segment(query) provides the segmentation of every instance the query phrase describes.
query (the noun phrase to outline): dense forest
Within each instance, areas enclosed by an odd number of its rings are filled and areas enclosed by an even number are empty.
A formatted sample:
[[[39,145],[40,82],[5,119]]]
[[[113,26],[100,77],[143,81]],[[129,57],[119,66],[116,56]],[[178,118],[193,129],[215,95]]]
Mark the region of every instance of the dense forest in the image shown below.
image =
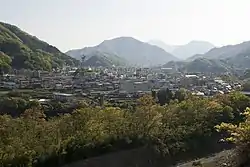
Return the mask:
[[[24,32],[17,27],[12,25],[0,22],[0,70],[4,71],[8,71],[11,67],[14,69],[27,69],[42,70],[46,70],[50,71],[54,68],[59,68],[65,65],[77,65],[79,62],[73,58],[70,57],[61,52],[56,48],[40,40],[39,39]]]
[[[164,98],[162,93],[157,96],[162,99],[159,105],[155,99],[157,94],[145,95],[139,99],[135,107],[129,107],[125,108],[101,106],[92,107],[89,105],[80,105],[71,113],[61,115],[54,117],[45,113],[43,108],[35,103],[27,103],[21,99],[14,101],[17,97],[10,95],[1,103],[5,103],[7,107],[1,108],[2,117],[0,115],[0,162],[1,166],[60,166],[77,160],[84,159],[110,152],[117,151],[145,146],[152,148],[160,155],[174,157],[183,153],[190,153],[186,155],[198,156],[205,154],[206,151],[212,153],[220,144],[220,140],[224,138],[234,142],[238,145],[241,150],[249,151],[249,131],[249,109],[245,109],[250,105],[250,98],[238,92],[207,98],[193,96],[183,91],[176,94],[172,94],[166,91]],[[20,113],[17,117],[13,117],[7,112],[2,112],[8,109],[12,111],[16,110]],[[234,137],[229,137],[231,133]]]

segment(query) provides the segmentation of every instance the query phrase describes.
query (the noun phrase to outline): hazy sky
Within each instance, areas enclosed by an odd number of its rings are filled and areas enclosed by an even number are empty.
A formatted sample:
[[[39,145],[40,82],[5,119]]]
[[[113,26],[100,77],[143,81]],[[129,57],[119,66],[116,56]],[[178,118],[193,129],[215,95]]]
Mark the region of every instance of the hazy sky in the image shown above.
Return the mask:
[[[0,0],[0,20],[6,22],[16,25],[31,34],[57,47],[63,51],[67,51],[68,49],[79,48],[86,46],[96,45],[106,39],[121,36],[131,36],[143,41],[147,41],[153,39],[159,39],[168,44],[184,44],[192,40],[206,40],[218,46],[239,43],[243,41],[250,40],[250,0]]]

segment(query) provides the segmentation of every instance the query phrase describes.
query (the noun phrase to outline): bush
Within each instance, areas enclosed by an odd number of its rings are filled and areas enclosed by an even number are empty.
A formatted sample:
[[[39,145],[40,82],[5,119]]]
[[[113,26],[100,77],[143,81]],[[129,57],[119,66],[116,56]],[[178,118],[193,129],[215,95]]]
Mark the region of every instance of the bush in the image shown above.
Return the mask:
[[[216,129],[219,131],[224,131],[228,132],[229,135],[224,139],[222,140],[225,141],[235,143],[237,147],[236,148],[236,152],[238,156],[236,157],[241,163],[245,163],[249,160],[250,156],[250,108],[247,108],[244,113],[241,114],[245,116],[245,121],[237,125],[230,123],[221,123],[221,124],[216,126]]]

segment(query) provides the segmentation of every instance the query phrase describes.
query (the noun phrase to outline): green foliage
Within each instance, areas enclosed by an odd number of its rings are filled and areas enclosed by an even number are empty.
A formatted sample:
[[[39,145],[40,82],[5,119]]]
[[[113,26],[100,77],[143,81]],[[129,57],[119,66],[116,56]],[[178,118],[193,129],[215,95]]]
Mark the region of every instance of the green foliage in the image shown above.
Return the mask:
[[[219,125],[216,126],[216,128],[219,132],[224,131],[228,132],[229,136],[226,137],[222,140],[224,141],[231,142],[237,145],[236,146],[237,155],[239,155],[233,158],[237,158],[233,160],[236,161],[236,160],[243,164],[247,162],[249,162],[250,154],[250,108],[246,108],[245,112],[241,114],[245,116],[245,121],[242,122],[238,124],[228,123],[224,123],[224,122]]]
[[[167,88],[168,89],[163,89],[158,91],[157,95],[158,99],[158,101],[160,104],[161,105],[169,104],[171,100],[178,100],[176,101],[180,102],[188,98],[189,95],[185,89],[181,89],[176,91],[177,92],[173,92]]]
[[[250,107],[250,98],[238,92],[233,92],[227,95],[218,95],[216,98],[219,103],[224,105],[231,109],[233,111],[233,115],[235,120],[237,123],[242,122],[244,118],[241,114],[249,105]]]
[[[5,97],[0,99],[0,113],[3,114],[8,114],[14,116],[18,116],[25,111],[28,107],[28,101],[25,100],[25,99],[17,97]]]
[[[85,66],[95,66],[99,67],[97,66],[108,67],[112,67],[113,65],[118,66],[124,66],[125,64],[125,59],[124,61],[119,57],[115,55],[109,54],[98,52],[94,53],[91,53],[89,56],[90,58],[86,60],[83,64]]]
[[[12,61],[10,57],[2,52],[0,50],[0,72],[8,72],[11,68],[11,61]]]
[[[177,91],[176,91],[174,95],[174,99],[176,99],[180,102],[183,101],[188,98],[188,93],[185,89],[181,89]]]
[[[162,133],[161,139],[163,146],[161,150],[165,153],[173,155],[173,156],[179,152],[186,151],[194,151],[199,149],[201,143],[207,142],[207,146],[202,146],[203,150],[208,149],[211,147],[212,141],[216,141],[213,127],[217,124],[222,120],[229,117],[228,113],[224,112],[224,107],[215,101],[208,99],[189,99],[177,104],[171,104],[166,108],[167,110],[163,115]]]
[[[178,71],[180,71],[190,73],[220,73],[233,72],[235,71],[235,67],[225,60],[208,59],[203,57],[198,57],[194,59],[189,61],[184,61],[174,62],[172,61],[165,64],[164,67],[176,69]]]
[[[17,69],[23,69],[42,70],[46,70],[50,71],[53,68],[59,68],[65,65],[76,65],[80,62],[62,53],[56,48],[24,32],[15,26],[0,22],[0,57],[1,55],[0,62],[0,69],[4,67],[4,70],[8,69],[11,67]],[[2,55],[8,56],[12,59],[2,61]]]
[[[25,110],[20,117],[12,118],[6,115],[0,116],[0,158],[1,166],[59,166],[63,164],[109,152],[114,151],[138,147],[147,145],[154,148],[162,154],[175,157],[177,155],[184,152],[194,152],[198,155],[208,149],[214,148],[220,135],[215,131],[214,127],[223,122],[233,123],[237,122],[233,117],[236,112],[242,112],[242,106],[248,105],[249,98],[243,95],[236,93],[225,95],[224,99],[216,97],[214,98],[203,98],[190,96],[184,98],[178,94],[180,102],[171,102],[167,105],[159,106],[151,96],[145,96],[138,100],[136,108],[131,110],[114,107],[90,107],[84,102],[79,102],[78,106],[83,107],[70,114],[61,115],[57,117],[51,118],[46,117],[40,107],[36,107],[36,102],[29,105],[30,108]],[[17,110],[25,108],[25,102],[15,97],[6,97],[4,104]],[[63,103],[55,103],[53,107],[64,108]]]

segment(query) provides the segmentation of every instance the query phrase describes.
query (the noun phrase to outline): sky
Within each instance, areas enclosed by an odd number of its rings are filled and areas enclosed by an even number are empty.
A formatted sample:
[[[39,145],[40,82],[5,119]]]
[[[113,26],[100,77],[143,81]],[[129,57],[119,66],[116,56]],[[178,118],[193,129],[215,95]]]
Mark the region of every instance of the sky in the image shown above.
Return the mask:
[[[0,0],[0,21],[6,22],[17,26],[23,30],[57,47],[64,52],[71,49],[82,48],[86,46],[92,46],[97,45],[104,40],[122,36],[130,36],[142,41],[146,41],[158,39],[168,44],[173,44],[178,45],[185,44],[192,40],[201,40],[208,41],[217,46],[221,46],[230,44],[234,44],[250,40],[250,0]]]

